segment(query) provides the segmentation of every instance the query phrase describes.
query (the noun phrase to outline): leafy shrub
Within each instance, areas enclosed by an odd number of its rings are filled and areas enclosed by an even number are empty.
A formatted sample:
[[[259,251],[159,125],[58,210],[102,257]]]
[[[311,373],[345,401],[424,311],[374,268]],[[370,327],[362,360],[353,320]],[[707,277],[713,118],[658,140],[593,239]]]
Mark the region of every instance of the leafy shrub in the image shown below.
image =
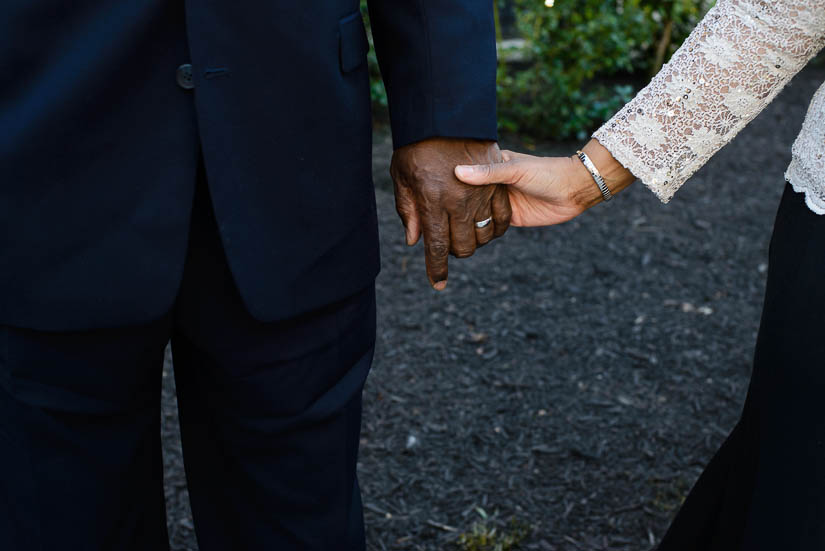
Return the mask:
[[[701,13],[701,0],[556,0],[554,8],[546,7],[542,0],[514,0],[517,29],[526,42],[528,64],[521,66],[499,65],[499,104],[501,125],[504,130],[526,134],[536,139],[583,138],[622,106],[674,50],[696,23]]]

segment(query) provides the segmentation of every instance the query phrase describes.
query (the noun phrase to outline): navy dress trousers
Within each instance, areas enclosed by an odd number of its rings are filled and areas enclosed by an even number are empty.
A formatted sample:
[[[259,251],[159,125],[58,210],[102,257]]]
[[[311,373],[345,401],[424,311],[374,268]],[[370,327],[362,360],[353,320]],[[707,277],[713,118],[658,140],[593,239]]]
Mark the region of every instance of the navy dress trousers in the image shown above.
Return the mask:
[[[171,340],[188,484],[200,550],[363,550],[365,540],[356,473],[362,387],[371,363],[375,326],[374,280],[379,268],[375,204],[371,178],[371,122],[366,33],[358,0],[3,0],[0,4],[0,551],[132,551],[167,549],[160,447],[160,392],[164,351]],[[434,136],[496,140],[494,28],[490,0],[369,0],[369,13],[388,98],[395,147]]]

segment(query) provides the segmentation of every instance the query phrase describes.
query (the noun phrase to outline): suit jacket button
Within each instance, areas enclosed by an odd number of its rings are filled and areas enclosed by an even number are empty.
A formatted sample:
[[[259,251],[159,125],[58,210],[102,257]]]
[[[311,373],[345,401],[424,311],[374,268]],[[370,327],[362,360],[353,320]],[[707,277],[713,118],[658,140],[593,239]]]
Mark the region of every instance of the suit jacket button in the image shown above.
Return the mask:
[[[192,65],[187,63],[180,65],[177,69],[176,75],[177,83],[182,89],[190,90],[194,88],[193,74]]]

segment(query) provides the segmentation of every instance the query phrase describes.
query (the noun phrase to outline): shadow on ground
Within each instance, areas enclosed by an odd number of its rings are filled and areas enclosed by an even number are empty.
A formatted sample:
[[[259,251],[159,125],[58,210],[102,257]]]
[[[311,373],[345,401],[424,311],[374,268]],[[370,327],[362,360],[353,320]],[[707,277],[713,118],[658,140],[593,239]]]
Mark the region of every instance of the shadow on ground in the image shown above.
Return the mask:
[[[767,252],[773,218],[783,187],[783,172],[810,97],[825,75],[825,68],[805,71],[761,117],[706,167],[665,207],[639,184],[569,224],[551,229],[515,229],[468,260],[451,262],[448,290],[438,295],[427,287],[421,246],[407,249],[395,213],[386,169],[391,149],[386,132],[377,131],[375,169],[382,238],[383,270],[378,282],[379,324],[376,361],[366,389],[360,474],[366,510],[369,550],[455,550],[455,539],[480,519],[479,508],[503,525],[512,519],[532,530],[519,549],[550,551],[644,550],[658,542],[685,494],[738,417],[744,399],[765,284]],[[181,462],[171,375],[164,377],[164,435],[169,526],[175,550],[196,549]],[[576,144],[539,146],[536,153],[572,153]]]

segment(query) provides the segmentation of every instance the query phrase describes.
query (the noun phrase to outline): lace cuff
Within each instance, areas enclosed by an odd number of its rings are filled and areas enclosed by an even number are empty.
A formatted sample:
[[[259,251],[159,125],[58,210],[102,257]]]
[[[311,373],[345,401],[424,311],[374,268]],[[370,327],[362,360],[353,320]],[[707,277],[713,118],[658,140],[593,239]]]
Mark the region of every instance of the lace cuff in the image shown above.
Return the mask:
[[[667,202],[679,187],[767,106],[790,80],[825,44],[825,0],[719,0],[659,74],[629,103],[593,135],[622,164],[649,187],[662,201]]]

